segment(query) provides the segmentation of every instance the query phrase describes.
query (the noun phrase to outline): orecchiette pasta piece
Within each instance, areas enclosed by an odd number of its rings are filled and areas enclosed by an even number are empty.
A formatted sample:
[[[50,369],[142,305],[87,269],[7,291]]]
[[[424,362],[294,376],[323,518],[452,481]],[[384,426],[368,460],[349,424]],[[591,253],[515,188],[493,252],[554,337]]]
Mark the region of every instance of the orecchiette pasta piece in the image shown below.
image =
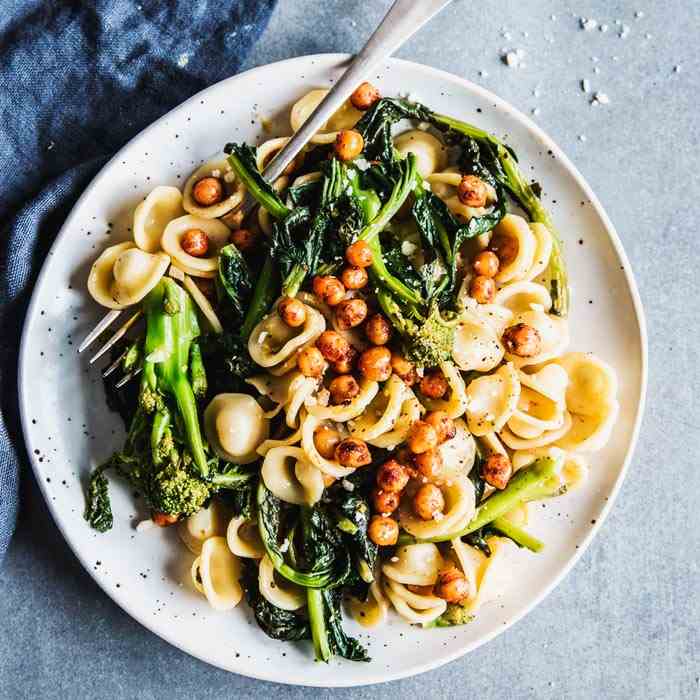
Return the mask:
[[[482,318],[473,312],[464,311],[460,316],[455,332],[453,350],[453,358],[457,366],[463,371],[469,371],[474,370],[482,372],[490,371],[500,363],[504,355],[504,349],[492,327]]]
[[[177,526],[178,534],[185,545],[193,554],[197,555],[201,554],[202,545],[205,540],[211,537],[224,535],[226,528],[226,516],[222,507],[217,501],[213,501],[207,508],[203,508],[179,522]]]
[[[546,446],[554,443],[563,437],[571,428],[573,423],[571,414],[566,410],[563,417],[564,421],[562,426],[557,429],[545,432],[534,438],[522,438],[511,432],[507,426],[502,429],[499,433],[499,437],[506,446],[513,450],[527,450]]]
[[[218,275],[216,270],[205,271],[197,270],[188,267],[178,260],[171,259],[171,266],[170,270],[174,269],[192,277],[197,277],[205,279],[213,279]]]
[[[270,449],[265,456],[261,471],[261,475],[266,487],[276,496],[285,502],[297,505],[312,505],[320,500],[324,487],[323,478],[319,469],[308,462],[304,450],[296,447],[278,447]]]
[[[394,608],[399,615],[412,624],[428,624],[444,613],[447,607],[446,601],[434,595],[414,593],[397,581],[387,578],[385,582],[385,591]]]
[[[402,528],[410,534],[420,539],[430,539],[444,536],[465,526],[475,514],[475,493],[473,484],[467,476],[458,474],[450,479],[436,484],[441,491],[445,502],[444,510],[441,517],[426,521],[416,516],[412,507],[413,496],[417,488],[416,484],[409,484],[404,493],[399,509],[399,521]]]
[[[219,334],[223,333],[223,327],[212,305],[191,277],[184,274],[183,285],[190,295],[211,328],[214,332]]]
[[[204,541],[199,559],[198,574],[201,581],[201,588],[209,603],[214,609],[222,611],[232,609],[240,602],[243,593],[239,580],[241,573],[240,561],[229,549],[225,537],[215,536]]]
[[[293,328],[286,324],[279,315],[276,306],[274,310],[263,318],[254,328],[248,341],[248,348],[252,359],[259,365],[266,368],[273,367],[284,362],[294,353],[304,345],[315,340],[326,329],[326,323],[322,314],[310,306],[305,306],[306,318],[302,326],[298,328]]]
[[[278,414],[281,410],[285,410],[286,423],[289,428],[297,428],[299,423],[299,416],[305,402],[310,399],[318,387],[319,381],[313,378],[303,376],[300,371],[296,370],[278,377],[270,374],[257,375],[247,379],[246,383],[251,384],[263,395],[267,397],[278,406],[265,414],[270,419]]]
[[[540,351],[537,355],[530,357],[522,357],[506,353],[506,359],[518,367],[541,364],[557,357],[562,354],[568,345],[569,339],[568,323],[566,319],[547,314],[541,306],[533,304],[531,309],[514,315],[512,325],[523,323],[536,329],[540,339]]]
[[[476,613],[480,607],[498,598],[507,590],[512,579],[512,569],[510,558],[516,546],[510,539],[492,536],[486,540],[492,555],[488,557],[474,548],[474,557],[480,559],[476,572],[477,591],[476,596],[468,601],[466,607],[469,612]]]
[[[441,481],[447,481],[462,476],[468,475],[474,463],[476,456],[476,444],[465,423],[461,418],[455,421],[456,435],[440,445],[439,450],[443,462]]]
[[[139,302],[153,289],[165,273],[170,263],[170,258],[164,253],[153,254],[142,251],[129,241],[107,248],[92,265],[88,281],[88,291],[96,302],[110,309],[123,309]]]
[[[426,177],[438,171],[443,171],[447,164],[447,149],[443,143],[433,135],[423,130],[411,130],[401,134],[394,138],[394,146],[398,152],[404,156],[411,152],[415,155],[417,169],[422,177]]]
[[[326,144],[331,143],[336,139],[337,131],[351,129],[362,116],[362,112],[354,108],[348,99],[310,140],[313,143]],[[293,105],[290,115],[290,122],[293,133],[297,131],[303,124],[328,93],[328,89],[314,89],[307,93]]]
[[[608,441],[619,412],[619,405],[616,399],[618,382],[615,372],[609,365],[590,354],[582,353],[568,353],[556,361],[566,372],[569,378],[569,382],[566,393],[566,405],[572,416],[572,428],[556,443],[564,449],[585,452],[600,450]]]
[[[206,437],[213,450],[221,458],[239,464],[248,464],[258,459],[257,449],[262,442],[267,439],[269,432],[269,422],[257,401],[247,394],[225,393],[214,397],[204,412],[204,424]]]
[[[301,429],[302,435],[302,448],[309,462],[323,473],[336,478],[341,478],[348,475],[355,470],[350,467],[345,467],[335,460],[330,460],[323,457],[317,449],[314,440],[314,431],[321,425],[322,421],[312,414],[307,414],[302,423]]]
[[[528,281],[522,281],[508,284],[500,289],[497,293],[494,302],[495,304],[507,309],[513,313],[510,314],[518,314],[532,309],[534,305],[538,305],[548,312],[551,308],[552,304],[550,293],[543,285]]]
[[[440,552],[436,545],[431,543],[420,543],[398,547],[392,560],[384,563],[381,570],[387,578],[402,584],[423,586],[435,584],[443,562]]]
[[[492,236],[507,239],[514,252],[513,257],[508,260],[503,260],[495,279],[500,284],[521,280],[525,279],[533,264],[537,247],[537,240],[526,220],[518,215],[506,214],[493,230]]]
[[[365,628],[374,628],[384,623],[387,617],[389,604],[383,591],[381,580],[381,575],[378,575],[369,587],[367,599],[363,601],[356,598],[351,598],[349,604],[350,611],[353,619]]]
[[[456,365],[450,362],[444,362],[439,366],[447,381],[449,389],[449,394],[447,399],[431,399],[424,396],[423,403],[430,411],[440,410],[445,411],[451,419],[455,419],[463,415],[467,409],[468,401],[465,382],[461,374]]]
[[[493,432],[489,432],[479,437],[479,441],[483,447],[486,453],[491,454],[493,453],[507,455],[507,451],[503,445],[497,433]]]
[[[306,604],[306,594],[304,588],[299,586],[276,575],[274,567],[268,555],[266,553],[262,558],[259,565],[258,576],[259,589],[262,596],[273,605],[283,610],[292,611],[298,610]]]
[[[374,381],[363,379],[360,382],[360,389],[359,394],[346,404],[322,406],[317,403],[307,400],[306,407],[309,413],[320,420],[331,420],[337,423],[343,423],[356,418],[365,411],[379,391],[379,384]]]
[[[227,544],[232,553],[239,557],[258,559],[262,558],[265,552],[264,546],[261,539],[256,521],[248,519],[242,516],[238,516],[231,519],[226,530],[226,536]]]
[[[154,253],[160,250],[162,234],[169,222],[181,216],[184,212],[182,205],[182,196],[178,188],[170,186],[157,186],[149,194],[135,209],[133,223],[133,234],[135,243],[140,249],[150,253]]]
[[[261,173],[266,166],[273,158],[288,142],[290,137],[278,137],[276,138],[268,139],[257,147],[256,152],[256,162],[257,168]]]
[[[185,184],[182,203],[185,210],[191,214],[207,219],[215,219],[223,216],[237,207],[242,203],[246,190],[245,185],[236,175],[229,163],[225,154],[220,154],[201,165],[188,179]],[[199,204],[194,198],[193,193],[194,188],[198,181],[207,177],[215,177],[221,182],[224,191],[222,200],[216,203],[207,206]]]
[[[373,446],[384,449],[393,449],[398,445],[406,440],[413,424],[419,419],[423,410],[420,403],[411,390],[405,387],[399,415],[392,429],[367,442]]]
[[[200,272],[206,272],[217,271],[219,251],[228,244],[231,231],[227,226],[217,219],[209,219],[189,214],[170,221],[164,230],[161,240],[161,248],[176,261],[193,274]],[[209,245],[206,256],[196,257],[189,254],[182,248],[182,239],[188,230],[200,229],[207,235]]]
[[[510,431],[519,437],[529,439],[538,437],[547,431],[556,430],[564,424],[564,415],[566,411],[565,393],[568,382],[568,375],[559,365],[549,363],[533,374],[527,374],[521,371],[518,374],[521,387],[520,395],[516,409],[507,424]]]
[[[526,276],[525,280],[533,280],[543,273],[547,267],[552,252],[553,244],[552,235],[549,229],[543,224],[536,222],[530,222],[529,226],[536,240],[536,247],[533,264]]]
[[[500,431],[513,414],[516,408],[520,394],[520,384],[515,368],[509,363],[502,366],[492,374],[483,376],[473,380],[466,389],[467,401],[467,424],[472,434],[479,436],[492,432]]]
[[[368,406],[361,415],[354,419],[349,424],[351,435],[369,442],[392,430],[400,415],[406,388],[405,384],[397,375],[392,375],[385,383]]]

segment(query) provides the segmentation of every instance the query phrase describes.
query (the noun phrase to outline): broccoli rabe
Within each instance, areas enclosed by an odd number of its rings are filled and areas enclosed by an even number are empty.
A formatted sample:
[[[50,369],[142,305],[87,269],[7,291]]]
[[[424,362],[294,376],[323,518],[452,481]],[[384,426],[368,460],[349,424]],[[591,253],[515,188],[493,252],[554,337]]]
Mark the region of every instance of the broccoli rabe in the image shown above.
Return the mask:
[[[425,627],[446,627],[467,624],[475,618],[466,608],[459,604],[449,603],[444,613]]]

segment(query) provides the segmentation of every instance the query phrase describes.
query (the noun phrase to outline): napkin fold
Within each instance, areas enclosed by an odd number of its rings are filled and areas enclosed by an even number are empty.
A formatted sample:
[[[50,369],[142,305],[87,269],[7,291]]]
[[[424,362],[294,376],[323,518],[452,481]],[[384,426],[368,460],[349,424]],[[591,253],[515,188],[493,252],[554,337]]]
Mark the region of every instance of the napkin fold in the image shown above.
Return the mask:
[[[13,0],[0,14],[0,268],[0,442],[0,563],[5,554],[17,520],[20,465],[27,460],[19,423],[16,380],[19,337],[32,286],[51,243],[78,196],[112,153],[154,120],[204,87],[236,73],[265,27],[277,0],[116,0],[52,0]]]

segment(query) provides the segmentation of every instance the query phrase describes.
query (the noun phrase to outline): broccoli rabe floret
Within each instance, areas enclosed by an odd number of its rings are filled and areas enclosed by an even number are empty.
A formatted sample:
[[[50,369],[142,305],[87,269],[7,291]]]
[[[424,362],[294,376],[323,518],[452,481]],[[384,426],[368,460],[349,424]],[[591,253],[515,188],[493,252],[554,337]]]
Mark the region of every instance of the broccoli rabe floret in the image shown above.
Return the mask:
[[[163,513],[175,515],[187,516],[200,509],[211,493],[210,485],[198,478],[190,474],[182,464],[171,462],[153,476],[149,496],[149,501],[154,509]]]
[[[473,615],[468,612],[466,608],[459,604],[449,603],[446,610],[435,622],[435,626],[442,627],[467,624],[473,620]]]
[[[452,351],[454,340],[454,326],[444,320],[436,306],[423,323],[412,323],[404,337],[406,348],[407,357],[421,367],[433,367],[452,359]]]
[[[141,389],[138,399],[139,405],[144,412],[148,414],[151,414],[161,409],[163,405],[162,397],[158,391],[144,384]]]

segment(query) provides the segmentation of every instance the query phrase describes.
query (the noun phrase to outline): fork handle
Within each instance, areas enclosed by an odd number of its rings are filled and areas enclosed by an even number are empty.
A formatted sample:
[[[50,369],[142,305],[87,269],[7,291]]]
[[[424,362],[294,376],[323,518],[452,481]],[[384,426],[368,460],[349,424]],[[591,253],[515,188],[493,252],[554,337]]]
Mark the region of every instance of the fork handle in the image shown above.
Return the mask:
[[[266,181],[272,182],[278,178],[311,138],[340,107],[373,68],[387,58],[452,0],[396,0],[382,21],[346,71],[299,129],[264,170],[263,175]]]

